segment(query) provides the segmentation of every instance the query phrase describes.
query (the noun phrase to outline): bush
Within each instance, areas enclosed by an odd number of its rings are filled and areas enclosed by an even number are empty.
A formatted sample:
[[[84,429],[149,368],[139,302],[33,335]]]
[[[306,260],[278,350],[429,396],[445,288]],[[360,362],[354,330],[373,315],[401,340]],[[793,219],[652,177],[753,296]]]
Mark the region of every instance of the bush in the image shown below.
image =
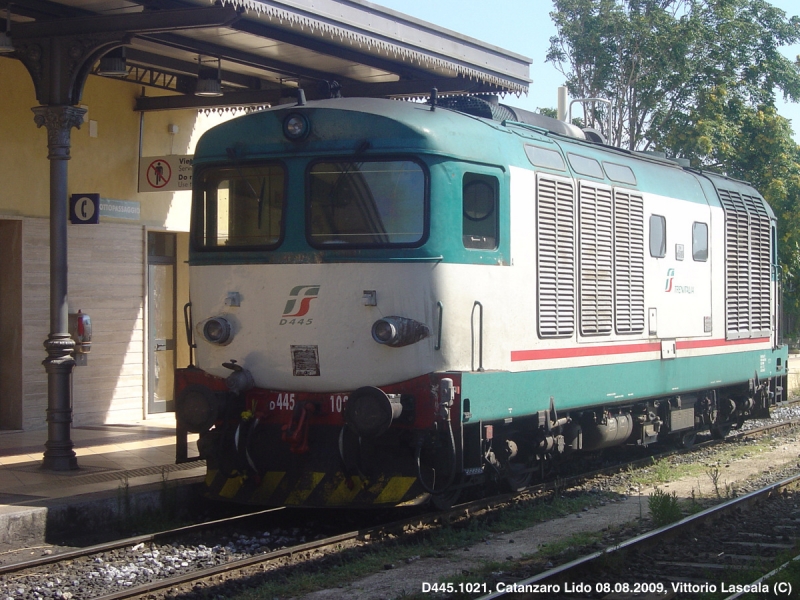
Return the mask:
[[[679,520],[683,517],[682,512],[678,503],[676,492],[668,493],[656,488],[654,492],[649,495],[648,506],[653,520],[656,526],[660,527]]]

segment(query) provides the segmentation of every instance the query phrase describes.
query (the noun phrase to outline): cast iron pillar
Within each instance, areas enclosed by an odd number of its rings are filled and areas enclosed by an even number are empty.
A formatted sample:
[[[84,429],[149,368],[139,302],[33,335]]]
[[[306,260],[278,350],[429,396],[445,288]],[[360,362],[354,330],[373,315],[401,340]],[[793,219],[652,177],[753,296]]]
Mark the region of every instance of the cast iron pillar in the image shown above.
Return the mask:
[[[48,406],[47,410],[48,438],[46,442],[42,468],[58,471],[78,469],[78,465],[71,438],[72,408],[72,373],[75,362],[72,353],[75,345],[68,331],[68,296],[67,189],[67,162],[70,158],[70,134],[73,127],[80,127],[86,109],[72,106],[41,106],[32,108],[36,125],[47,127],[50,168],[50,333],[44,344],[48,357],[42,362],[48,375]]]

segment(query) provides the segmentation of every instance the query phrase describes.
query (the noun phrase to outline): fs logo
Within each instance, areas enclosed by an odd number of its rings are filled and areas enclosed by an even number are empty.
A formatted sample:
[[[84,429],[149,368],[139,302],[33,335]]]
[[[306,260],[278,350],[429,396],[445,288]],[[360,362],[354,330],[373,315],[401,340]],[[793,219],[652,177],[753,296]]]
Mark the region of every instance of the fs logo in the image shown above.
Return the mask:
[[[673,289],[673,281],[675,272],[673,268],[669,268],[667,272],[667,278],[665,286],[665,292],[671,292]]]
[[[297,286],[292,289],[290,293],[290,297],[286,304],[282,317],[289,318],[303,317],[309,312],[311,301],[317,298],[319,294],[320,285],[306,285],[304,286]]]

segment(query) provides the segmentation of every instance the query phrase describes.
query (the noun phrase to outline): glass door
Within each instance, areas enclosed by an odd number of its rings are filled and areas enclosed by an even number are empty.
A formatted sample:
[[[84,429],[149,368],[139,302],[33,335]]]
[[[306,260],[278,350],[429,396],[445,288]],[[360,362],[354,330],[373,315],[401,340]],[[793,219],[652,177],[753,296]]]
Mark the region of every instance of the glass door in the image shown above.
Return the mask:
[[[175,258],[176,240],[175,234],[155,232],[148,232],[148,377],[149,383],[148,414],[174,411],[175,330],[175,307],[176,303],[175,288],[175,274],[176,262]]]

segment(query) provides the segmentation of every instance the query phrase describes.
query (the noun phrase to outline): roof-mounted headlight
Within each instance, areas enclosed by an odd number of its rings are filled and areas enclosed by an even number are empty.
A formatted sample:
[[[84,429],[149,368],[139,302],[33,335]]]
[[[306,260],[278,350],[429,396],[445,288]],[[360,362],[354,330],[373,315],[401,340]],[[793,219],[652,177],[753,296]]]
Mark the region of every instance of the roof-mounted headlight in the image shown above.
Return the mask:
[[[430,332],[429,328],[425,325],[412,319],[396,316],[390,316],[377,320],[372,327],[372,337],[377,343],[394,347],[399,347],[409,345],[417,342],[429,336]]]
[[[283,131],[285,136],[292,141],[298,141],[304,139],[308,134],[310,130],[310,124],[306,116],[298,113],[291,113],[283,120]]]
[[[209,342],[218,345],[226,345],[233,339],[233,333],[231,323],[222,316],[208,319],[202,326],[202,333],[204,338]]]

